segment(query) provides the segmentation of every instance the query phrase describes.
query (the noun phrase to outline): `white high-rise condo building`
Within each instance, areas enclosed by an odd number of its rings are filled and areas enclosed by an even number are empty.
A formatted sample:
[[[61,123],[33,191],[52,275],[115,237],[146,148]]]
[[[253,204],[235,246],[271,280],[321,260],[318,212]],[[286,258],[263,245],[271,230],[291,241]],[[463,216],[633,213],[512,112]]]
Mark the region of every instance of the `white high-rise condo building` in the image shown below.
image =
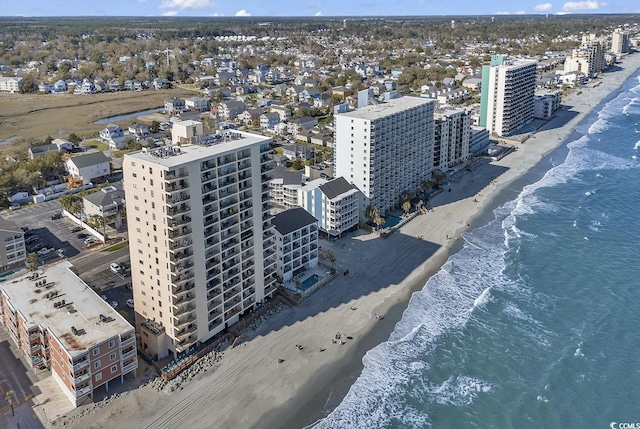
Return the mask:
[[[534,94],[536,85],[536,61],[523,60],[511,61],[500,55],[493,55],[489,66],[483,66],[482,73],[481,105],[479,125],[486,128],[492,134],[499,136],[509,136],[514,134],[533,119]]]
[[[272,161],[268,154],[272,139],[248,133],[227,130],[220,134],[191,140],[198,143],[145,150],[126,155],[123,164],[130,246],[131,268],[137,332],[140,337],[140,347],[148,356],[160,358],[185,351],[191,346],[207,341],[227,327],[236,323],[241,315],[274,293],[276,287],[275,242],[271,217],[267,183],[271,179]]]
[[[611,50],[614,54],[619,55],[623,53],[629,53],[629,33],[619,28],[613,31],[612,37]]]
[[[431,100],[414,97],[402,97],[389,100],[383,103],[362,107],[349,112],[335,114],[335,153],[335,177],[343,177],[347,182],[356,186],[363,194],[363,206],[372,205],[382,216],[398,206],[401,193],[405,191],[412,192],[419,190],[422,182],[431,178],[433,160],[435,100]]]
[[[461,108],[454,108],[450,107],[437,109],[435,116],[434,151],[434,167],[444,171],[448,168],[462,163],[466,161],[470,158],[470,143],[471,125],[470,112]]]

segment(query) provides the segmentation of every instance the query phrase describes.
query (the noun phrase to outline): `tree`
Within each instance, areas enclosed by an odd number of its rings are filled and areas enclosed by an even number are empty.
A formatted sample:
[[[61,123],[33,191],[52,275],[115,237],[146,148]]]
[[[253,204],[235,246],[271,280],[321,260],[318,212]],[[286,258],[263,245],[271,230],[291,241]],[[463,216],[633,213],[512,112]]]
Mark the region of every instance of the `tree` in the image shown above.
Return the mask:
[[[378,230],[385,222],[385,220],[379,213],[376,208],[375,213],[375,215],[373,219],[373,220]]]
[[[37,254],[34,252],[30,253],[28,253],[26,258],[27,264],[27,269],[31,271],[32,271],[36,270],[37,266]]]
[[[5,392],[5,398],[8,402],[11,408],[12,414],[12,416],[15,416],[14,407],[13,405],[14,391],[10,390]]]
[[[402,204],[402,208],[406,214],[407,213],[408,213],[411,208],[411,204],[410,201],[406,201]]]
[[[82,139],[74,133],[70,133],[68,137],[68,141],[75,145],[76,145],[82,141]]]

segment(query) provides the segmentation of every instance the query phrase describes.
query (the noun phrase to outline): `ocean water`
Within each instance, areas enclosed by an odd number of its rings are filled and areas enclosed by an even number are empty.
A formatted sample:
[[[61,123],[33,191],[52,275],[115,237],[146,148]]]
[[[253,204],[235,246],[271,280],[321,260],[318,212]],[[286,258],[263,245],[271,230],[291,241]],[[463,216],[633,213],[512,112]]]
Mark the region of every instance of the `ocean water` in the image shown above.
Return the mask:
[[[552,167],[539,182],[526,186],[518,197],[495,210],[495,220],[464,235],[465,244],[412,300],[388,341],[369,351],[364,358],[364,370],[342,402],[328,417],[313,425],[317,428],[608,428],[613,423],[640,423],[640,164],[640,73],[635,74],[577,127],[575,137],[551,156]]]

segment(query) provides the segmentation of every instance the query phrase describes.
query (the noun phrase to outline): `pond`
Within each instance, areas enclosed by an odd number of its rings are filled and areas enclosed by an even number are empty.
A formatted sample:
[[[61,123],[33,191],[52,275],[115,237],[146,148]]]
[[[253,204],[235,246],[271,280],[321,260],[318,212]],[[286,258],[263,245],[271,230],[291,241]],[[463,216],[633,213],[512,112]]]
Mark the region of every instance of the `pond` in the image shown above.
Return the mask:
[[[95,122],[98,124],[107,124],[113,122],[134,118],[148,114],[160,112],[164,110],[162,106],[161,108],[150,109],[121,115],[101,119]]]

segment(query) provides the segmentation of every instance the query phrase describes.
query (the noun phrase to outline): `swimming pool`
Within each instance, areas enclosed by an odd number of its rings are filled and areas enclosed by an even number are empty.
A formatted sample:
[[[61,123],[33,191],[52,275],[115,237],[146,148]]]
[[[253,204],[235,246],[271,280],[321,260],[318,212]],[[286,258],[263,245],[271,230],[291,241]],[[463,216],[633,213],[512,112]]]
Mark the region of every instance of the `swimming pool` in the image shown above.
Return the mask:
[[[383,228],[391,228],[397,225],[401,222],[402,218],[395,216],[388,216],[385,220],[385,222],[383,226]]]
[[[300,289],[304,291],[308,289],[318,282],[320,278],[317,274],[313,274],[302,282],[299,286],[299,290]]]

